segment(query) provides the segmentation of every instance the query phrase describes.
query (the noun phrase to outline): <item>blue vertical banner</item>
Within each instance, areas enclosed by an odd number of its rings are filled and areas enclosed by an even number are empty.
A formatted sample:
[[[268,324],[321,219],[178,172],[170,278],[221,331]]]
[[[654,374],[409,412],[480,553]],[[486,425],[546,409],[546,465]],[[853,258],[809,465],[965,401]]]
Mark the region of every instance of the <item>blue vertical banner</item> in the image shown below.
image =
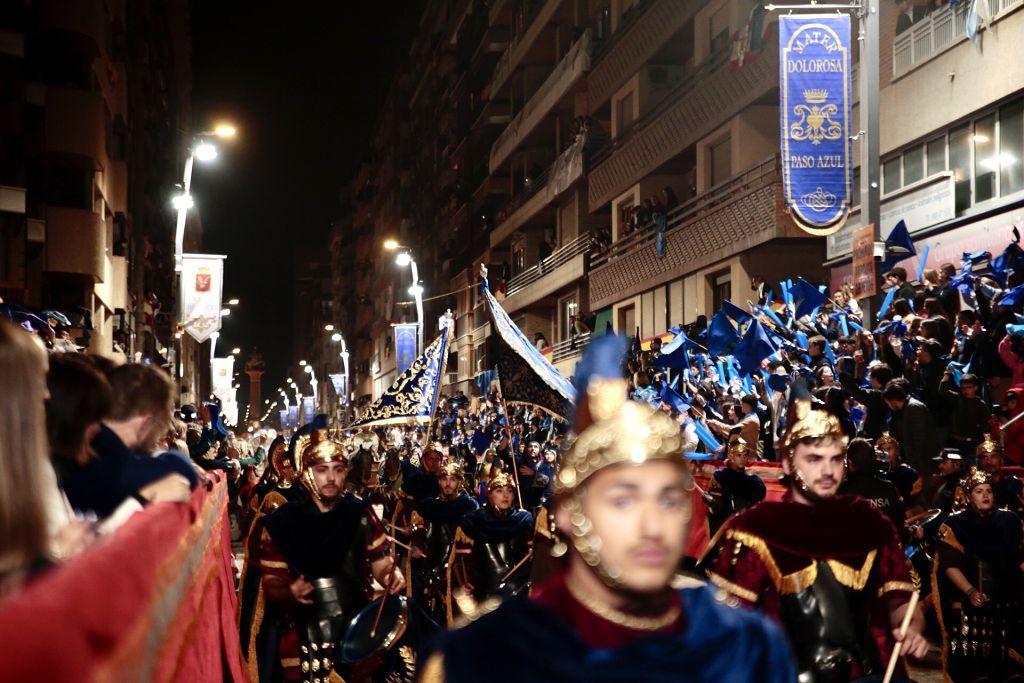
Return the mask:
[[[396,355],[397,370],[397,374],[401,374],[411,366],[417,357],[417,337],[418,325],[414,323],[403,323],[394,325],[394,339]]]
[[[298,404],[288,406],[288,417],[289,427],[295,428],[294,427],[298,426],[298,416],[299,408]]]
[[[302,396],[302,404],[303,418],[304,422],[309,422],[313,419],[315,410],[314,403],[315,399],[314,396]]]
[[[794,220],[801,229],[814,235],[824,236],[838,231],[844,224],[850,208],[852,195],[850,48],[850,20],[847,14],[827,15],[783,15],[779,19],[780,59],[780,113],[784,198]]]
[[[282,430],[289,427],[289,409],[279,409],[280,425]]]

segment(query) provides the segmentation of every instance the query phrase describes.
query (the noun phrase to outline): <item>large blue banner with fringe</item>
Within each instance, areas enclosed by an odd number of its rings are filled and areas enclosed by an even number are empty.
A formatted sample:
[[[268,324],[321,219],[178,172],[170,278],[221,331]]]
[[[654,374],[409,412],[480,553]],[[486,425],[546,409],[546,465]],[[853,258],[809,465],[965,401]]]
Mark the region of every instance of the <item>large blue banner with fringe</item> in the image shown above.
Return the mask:
[[[827,235],[841,229],[851,206],[852,190],[850,67],[850,19],[846,14],[781,16],[779,23],[780,55],[780,112],[783,184],[785,201],[795,221],[800,228],[814,235]]]
[[[429,424],[434,415],[441,383],[445,370],[450,339],[452,332],[450,324],[445,326],[441,333],[427,348],[404,372],[400,373],[394,382],[367,410],[357,422],[355,426],[366,426],[396,424]]]

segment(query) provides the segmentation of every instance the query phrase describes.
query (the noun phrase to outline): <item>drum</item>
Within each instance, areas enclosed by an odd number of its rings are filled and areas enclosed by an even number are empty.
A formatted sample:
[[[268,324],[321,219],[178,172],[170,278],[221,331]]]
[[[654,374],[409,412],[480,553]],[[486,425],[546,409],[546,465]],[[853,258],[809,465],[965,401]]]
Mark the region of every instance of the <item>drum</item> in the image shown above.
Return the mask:
[[[341,650],[341,659],[351,667],[351,678],[358,681],[367,676],[374,680],[403,681],[415,681],[417,658],[439,627],[417,605],[405,596],[389,595],[373,601],[352,621],[345,635]]]

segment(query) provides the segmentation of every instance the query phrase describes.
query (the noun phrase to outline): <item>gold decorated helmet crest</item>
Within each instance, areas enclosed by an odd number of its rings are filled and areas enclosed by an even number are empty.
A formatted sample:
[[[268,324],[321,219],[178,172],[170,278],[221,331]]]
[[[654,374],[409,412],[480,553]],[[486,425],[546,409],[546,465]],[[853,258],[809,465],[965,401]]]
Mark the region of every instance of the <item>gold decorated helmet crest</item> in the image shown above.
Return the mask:
[[[733,454],[740,455],[751,452],[751,450],[745,439],[741,437],[736,437],[729,442],[728,449],[728,454],[731,455]]]
[[[983,484],[993,484],[992,476],[987,472],[976,467],[971,467],[964,481],[963,487],[966,492],[970,492],[976,487]]]
[[[311,469],[315,465],[333,462],[339,462],[347,464],[348,460],[344,445],[338,441],[330,438],[327,429],[320,429],[315,432],[309,444],[305,446],[301,452],[299,471],[304,472]]]
[[[512,475],[504,472],[501,472],[490,479],[487,484],[486,490],[488,494],[501,487],[509,487],[515,489],[516,485]]]
[[[845,446],[846,436],[837,417],[825,410],[814,409],[809,399],[798,399],[793,402],[793,409],[791,415],[791,421],[780,442],[783,453],[791,456],[796,445],[803,441],[813,439],[833,439],[840,442]]]
[[[442,464],[441,469],[440,476],[463,477],[464,466],[463,462],[449,460]]]
[[[579,397],[577,424],[578,436],[563,457],[554,485],[556,495],[571,492],[583,485],[590,476],[607,467],[619,465],[638,465],[655,460],[668,460],[679,463],[685,470],[686,462],[681,453],[680,427],[667,415],[644,404],[627,399],[627,382],[623,379],[594,379],[588,384],[585,397]]]
[[[983,435],[983,442],[976,447],[976,455],[987,454],[985,455],[1002,454],[1003,452],[1001,445],[992,438],[991,434],[987,433]]]
[[[887,445],[894,445],[898,447],[898,441],[888,432],[883,432],[876,440],[876,447],[881,448]]]

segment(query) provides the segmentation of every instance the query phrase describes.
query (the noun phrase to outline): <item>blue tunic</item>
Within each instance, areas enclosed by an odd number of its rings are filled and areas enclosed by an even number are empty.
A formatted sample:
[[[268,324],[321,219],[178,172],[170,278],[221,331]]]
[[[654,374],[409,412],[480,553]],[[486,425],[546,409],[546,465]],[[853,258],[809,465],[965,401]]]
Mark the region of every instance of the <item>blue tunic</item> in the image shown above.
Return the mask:
[[[523,595],[511,599],[494,611],[461,628],[442,634],[436,649],[443,657],[443,680],[447,683],[505,682],[600,683],[623,682],[665,683],[688,682],[741,683],[745,682],[776,683],[796,681],[796,671],[788,644],[777,624],[756,612],[726,605],[716,599],[717,590],[704,586],[679,590],[686,626],[682,634],[658,634],[640,637],[614,649],[590,649],[567,623],[548,609]]]

